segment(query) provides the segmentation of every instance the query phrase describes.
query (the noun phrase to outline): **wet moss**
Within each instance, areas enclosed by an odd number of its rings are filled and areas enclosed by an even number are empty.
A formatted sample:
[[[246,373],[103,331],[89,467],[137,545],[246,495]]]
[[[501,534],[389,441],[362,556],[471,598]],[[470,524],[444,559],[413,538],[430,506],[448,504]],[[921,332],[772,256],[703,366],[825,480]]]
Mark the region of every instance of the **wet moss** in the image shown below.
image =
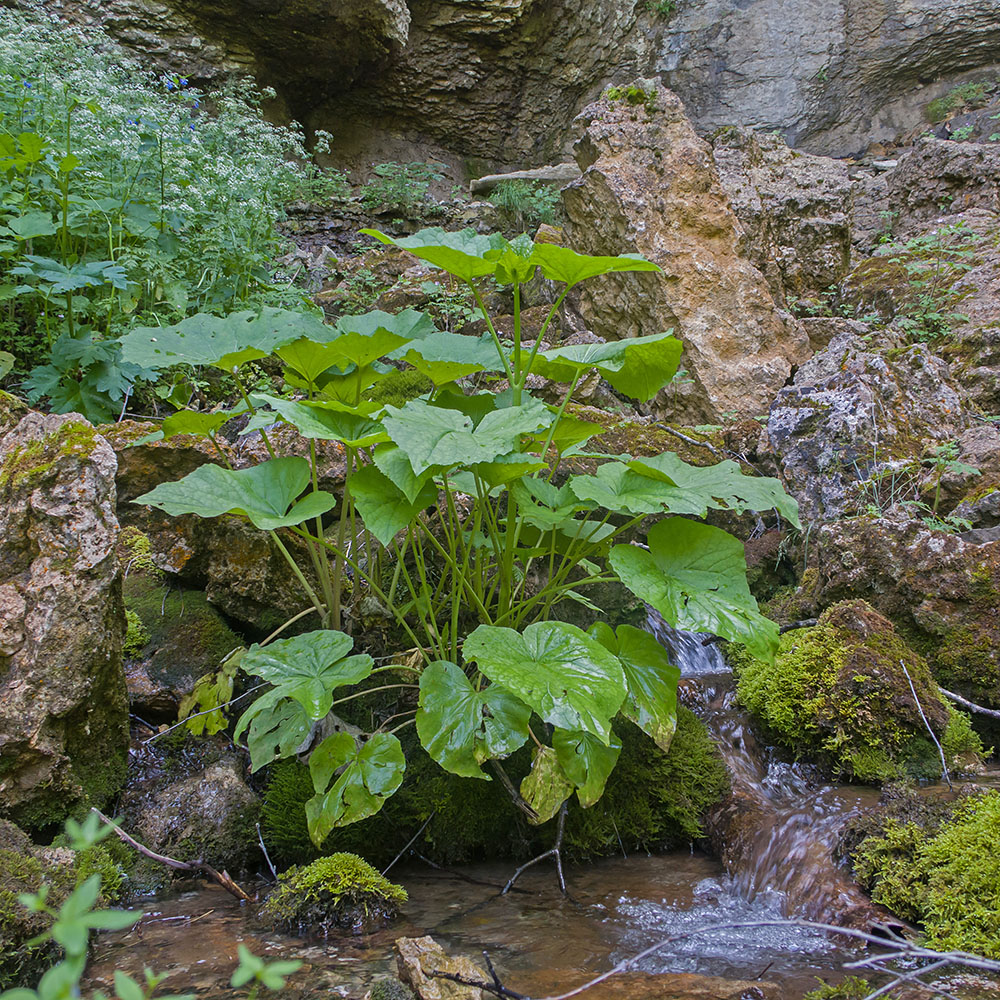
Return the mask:
[[[369,995],[370,1000],[414,1000],[414,994],[411,989],[397,979],[391,978],[383,978],[375,981],[371,988]]]
[[[773,664],[746,657],[730,657],[739,676],[737,697],[773,738],[799,756],[816,761],[834,776],[870,783],[881,783],[907,775],[920,778],[940,777],[941,770],[937,752],[921,716],[921,708],[951,752],[950,767],[972,754],[977,760],[983,749],[969,726],[942,700],[925,661],[908,648],[889,622],[863,601],[844,601],[825,611],[814,628],[791,631],[784,636]],[[904,664],[917,694],[915,699],[903,668]]]
[[[434,389],[432,381],[414,368],[393,372],[364,392],[364,396],[368,401],[400,407],[405,403]]]
[[[263,907],[261,916],[294,933],[308,932],[325,934],[336,928],[348,929],[358,933],[368,933],[390,922],[407,899],[405,890],[387,879],[357,855],[349,853],[336,853],[316,860],[307,866],[291,868],[279,876],[278,885]]]
[[[666,754],[630,722],[615,722],[624,748],[602,799],[587,811],[572,799],[566,829],[566,851],[574,860],[617,854],[623,849],[655,849],[689,843],[702,837],[700,817],[729,791],[728,773],[702,722],[681,706],[670,752]],[[412,743],[405,745],[409,767],[402,786],[375,817],[332,832],[323,845],[323,851],[353,851],[380,865],[389,862],[426,821],[418,850],[438,863],[453,863],[481,859],[525,859],[552,845],[554,821],[539,827],[531,826],[513,805],[499,780],[477,781],[449,775]],[[296,761],[284,761],[271,770],[262,811],[262,831],[269,851],[283,863],[302,863],[317,855],[307,833],[303,804],[314,794],[308,769]],[[504,769],[516,785],[527,772],[531,754],[526,748],[503,762]]]
[[[825,984],[805,994],[802,1000],[864,1000],[872,990],[871,984],[866,980],[859,977],[850,976],[837,984]]]
[[[921,803],[913,796],[900,798],[885,811],[880,827],[860,841],[851,853],[856,876],[872,893],[873,899],[902,917],[923,925],[928,945],[943,950],[964,950],[995,958],[1000,957],[1000,857],[995,848],[1000,839],[1000,792],[988,791],[967,795],[957,801]]]

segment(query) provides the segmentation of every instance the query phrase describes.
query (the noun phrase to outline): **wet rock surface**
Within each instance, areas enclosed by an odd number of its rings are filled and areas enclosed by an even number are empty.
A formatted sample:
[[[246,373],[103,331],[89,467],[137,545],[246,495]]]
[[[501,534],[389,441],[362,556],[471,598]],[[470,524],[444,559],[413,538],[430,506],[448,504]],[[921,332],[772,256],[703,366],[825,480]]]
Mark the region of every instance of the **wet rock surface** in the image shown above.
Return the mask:
[[[86,802],[102,805],[117,791],[123,777],[127,744],[127,708],[121,656],[125,621],[116,546],[119,527],[115,515],[115,455],[110,447],[79,414],[47,415],[30,412],[0,438],[0,752],[4,758],[0,782],[0,812],[30,828],[59,824],[70,810]]]

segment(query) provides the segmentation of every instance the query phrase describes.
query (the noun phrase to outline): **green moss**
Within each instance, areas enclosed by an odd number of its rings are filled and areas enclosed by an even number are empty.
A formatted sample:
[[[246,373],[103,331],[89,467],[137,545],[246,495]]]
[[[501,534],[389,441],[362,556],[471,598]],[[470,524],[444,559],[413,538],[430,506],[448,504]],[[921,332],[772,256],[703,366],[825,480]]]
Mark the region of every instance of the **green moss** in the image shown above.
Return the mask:
[[[880,829],[863,839],[853,855],[855,872],[860,881],[872,890],[872,899],[904,918],[922,924],[929,946],[945,950],[966,950],[994,958],[1000,957],[1000,855],[995,848],[1000,841],[1000,793],[993,791],[972,794],[956,803],[939,803],[918,807],[913,818],[890,814],[884,820]]]
[[[149,632],[145,627],[137,612],[132,609],[126,609],[126,632],[123,645],[123,654],[127,657],[134,657],[138,656],[151,637]]]
[[[981,107],[988,102],[990,92],[995,89],[993,84],[987,83],[966,83],[955,87],[946,94],[929,102],[925,110],[928,122],[938,123],[944,120],[952,112],[960,109]]]
[[[405,890],[382,876],[370,865],[355,854],[337,853],[319,859],[303,867],[293,867],[279,877],[278,886],[265,903],[262,915],[294,933],[305,928],[314,933],[326,933],[335,928],[345,928],[366,933],[390,921],[407,898]]]
[[[159,575],[159,571],[153,561],[152,556],[151,542],[149,536],[133,525],[122,528],[119,537],[119,545],[121,549],[121,560],[126,574],[133,572],[142,573],[155,577]]]
[[[876,784],[907,775],[924,778],[941,776],[937,753],[920,716],[920,707],[935,721],[941,737],[951,719],[951,735],[946,737],[953,757],[982,752],[971,732],[942,701],[925,662],[910,650],[888,622],[863,601],[847,601],[829,608],[813,628],[792,631],[783,636],[773,664],[745,657],[736,659],[739,700],[776,740],[802,757],[814,759],[835,776]],[[902,663],[913,682],[920,704],[915,703]]]
[[[433,382],[414,368],[393,372],[364,392],[364,398],[370,401],[400,407],[406,402],[433,390]]]
[[[6,456],[0,470],[0,490],[6,490],[10,488],[30,486],[42,480],[64,456],[90,457],[98,441],[94,427],[86,421],[70,421],[63,424],[43,438],[27,442],[19,448],[12,449]]]
[[[411,989],[395,978],[383,978],[375,981],[371,988],[369,996],[371,1000],[414,1000],[414,995]]]
[[[645,88],[635,84],[623,86],[613,86],[606,89],[603,96],[611,102],[623,101],[634,106],[644,105],[651,110],[655,107],[656,95],[655,87]]]
[[[624,748],[601,801],[585,811],[572,799],[566,829],[566,849],[571,858],[579,859],[620,853],[621,847],[651,849],[686,844],[701,837],[700,817],[729,791],[728,773],[702,722],[681,706],[670,752],[666,754],[630,722],[615,723]],[[375,817],[332,832],[322,849],[356,852],[376,864],[387,864],[427,820],[419,850],[437,862],[450,863],[481,859],[524,859],[552,845],[554,822],[533,828],[511,802],[500,782],[463,779],[446,773],[413,743],[406,743],[408,769],[401,788]],[[295,761],[285,761],[272,768],[262,810],[262,831],[269,851],[283,863],[300,863],[317,856],[306,829],[304,804],[314,793],[308,769]],[[505,771],[517,785],[530,766],[530,753],[526,748],[504,762]]]
[[[863,978],[850,976],[838,984],[826,984],[805,994],[802,1000],[864,1000],[872,990],[871,984]]]

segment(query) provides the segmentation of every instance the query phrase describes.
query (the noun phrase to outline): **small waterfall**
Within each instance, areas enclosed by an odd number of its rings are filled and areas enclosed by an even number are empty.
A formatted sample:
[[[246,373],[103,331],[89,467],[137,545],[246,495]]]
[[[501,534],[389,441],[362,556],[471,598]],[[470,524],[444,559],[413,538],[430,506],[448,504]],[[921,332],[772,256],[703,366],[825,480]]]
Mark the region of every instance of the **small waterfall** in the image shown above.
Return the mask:
[[[857,786],[832,786],[821,781],[811,766],[784,762],[769,748],[761,745],[752,732],[747,716],[736,703],[735,681],[718,645],[707,636],[672,629],[655,611],[650,611],[647,627],[672,656],[681,671],[680,699],[703,720],[717,743],[731,776],[733,794],[705,819],[711,842],[727,866],[740,897],[751,900],[763,893],[781,892],[785,914],[865,928],[876,923],[892,922],[887,913],[874,905],[832,858],[845,821],[861,804],[875,804],[878,791]]]

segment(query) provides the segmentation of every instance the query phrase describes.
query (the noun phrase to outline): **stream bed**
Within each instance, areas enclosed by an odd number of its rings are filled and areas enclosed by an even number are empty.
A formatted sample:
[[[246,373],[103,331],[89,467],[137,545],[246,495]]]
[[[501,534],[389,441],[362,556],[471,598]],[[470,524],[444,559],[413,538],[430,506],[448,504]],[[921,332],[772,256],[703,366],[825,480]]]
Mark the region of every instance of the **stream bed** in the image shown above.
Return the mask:
[[[431,934],[450,952],[462,952],[478,960],[485,947],[509,988],[535,996],[576,986],[665,936],[724,922],[779,918],[782,914],[781,894],[763,892],[748,901],[718,863],[702,854],[680,851],[657,856],[635,855],[567,869],[571,900],[560,896],[552,867],[540,866],[521,877],[520,890],[501,897],[493,886],[478,885],[425,867],[396,868],[391,874],[410,892],[410,901],[391,928],[366,937],[332,937],[325,941],[278,934],[257,925],[252,911],[217,887],[194,885],[188,891],[145,902],[143,919],[134,930],[100,938],[88,974],[91,986],[108,990],[116,967],[138,975],[146,965],[170,976],[161,989],[207,997],[237,995],[228,985],[240,943],[264,958],[300,958],[305,965],[289,982],[290,993],[302,997],[331,993],[359,999],[377,977],[395,972],[392,944],[396,937]],[[792,927],[765,927],[695,934],[644,960],[637,968],[648,973],[681,972],[781,983],[783,995],[795,999],[817,985],[816,976],[839,981],[847,953],[822,935]],[[508,865],[463,866],[463,876],[501,883],[511,873]]]

